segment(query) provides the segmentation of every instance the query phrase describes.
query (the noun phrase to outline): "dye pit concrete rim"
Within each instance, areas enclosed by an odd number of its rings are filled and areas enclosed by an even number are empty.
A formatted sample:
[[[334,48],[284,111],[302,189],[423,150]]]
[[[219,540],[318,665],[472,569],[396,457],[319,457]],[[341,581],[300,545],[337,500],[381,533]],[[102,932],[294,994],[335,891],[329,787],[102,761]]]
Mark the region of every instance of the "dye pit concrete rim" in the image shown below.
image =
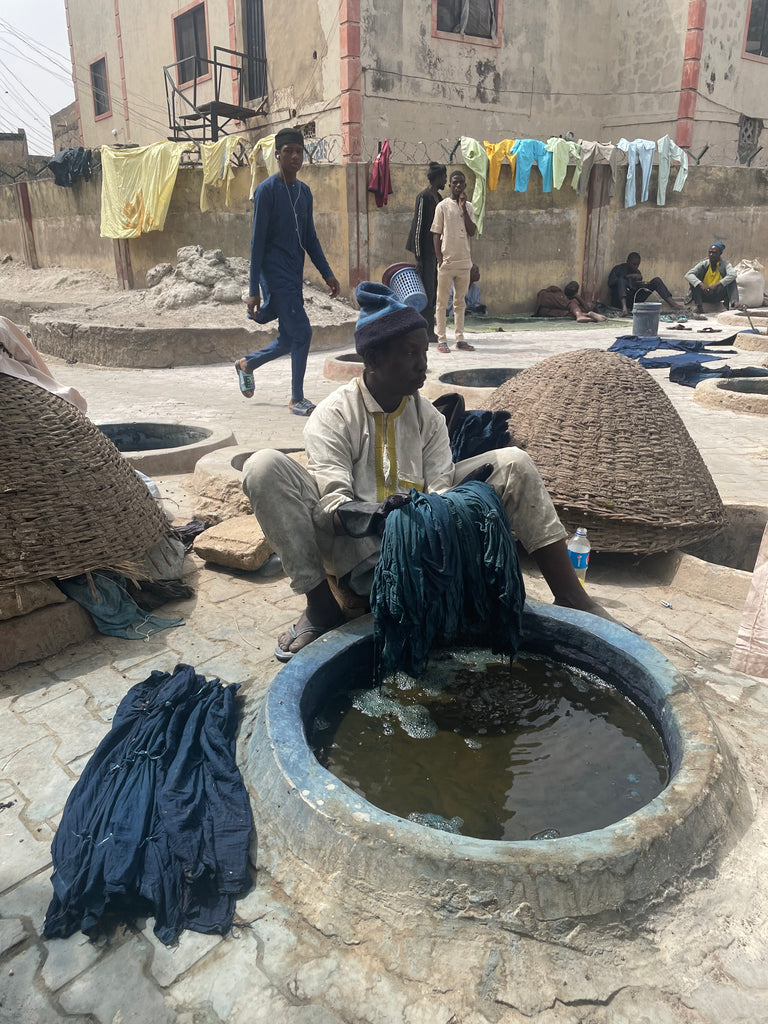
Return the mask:
[[[372,626],[370,616],[327,634],[301,652],[277,675],[260,710],[243,771],[253,799],[257,836],[252,854],[302,906],[310,921],[323,916],[330,904],[385,920],[417,923],[425,910],[443,917],[474,917],[526,934],[542,934],[609,911],[650,900],[713,859],[747,814],[746,791],[725,743],[681,674],[650,644],[616,624],[583,613],[529,602],[526,606],[523,647],[626,682],[625,692],[649,715],[664,739],[670,765],[670,782],[654,800],[631,815],[603,829],[551,841],[504,842],[470,838],[426,828],[376,808],[319,765],[307,742],[305,727],[327,693],[338,687],[344,668],[372,655]]]
[[[227,428],[215,424],[203,423],[184,424],[159,421],[145,421],[143,422],[107,423],[98,424],[100,430],[115,443],[125,458],[136,468],[149,475],[192,472],[200,459],[210,452],[232,445],[235,440],[234,434]],[[139,438],[157,438],[157,447],[149,448],[146,444],[140,449],[130,450],[132,436]]]

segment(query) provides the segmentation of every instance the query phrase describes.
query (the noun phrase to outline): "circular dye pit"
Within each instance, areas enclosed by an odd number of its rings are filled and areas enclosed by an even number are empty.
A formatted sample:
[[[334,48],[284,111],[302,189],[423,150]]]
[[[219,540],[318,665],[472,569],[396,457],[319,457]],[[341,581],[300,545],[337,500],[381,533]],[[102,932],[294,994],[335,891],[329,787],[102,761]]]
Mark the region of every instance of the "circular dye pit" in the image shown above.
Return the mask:
[[[146,473],[180,473],[193,471],[198,460],[207,453],[233,443],[235,439],[233,434],[225,428],[200,424],[184,424],[160,422],[99,423],[99,428],[134,466]]]
[[[701,381],[695,388],[694,397],[695,401],[710,408],[725,408],[731,411],[752,415],[768,415],[768,377],[751,377],[747,378],[713,379]]]
[[[319,762],[354,791],[387,812],[442,830],[483,839],[514,841],[568,836],[610,825],[653,800],[668,782],[668,767],[662,740],[646,716],[616,688],[596,676],[539,655],[520,653],[513,663],[501,661],[486,650],[459,648],[432,659],[425,675],[417,681],[401,673],[372,688],[369,677],[349,681],[350,689],[336,693],[315,715],[308,740]]]
[[[582,919],[631,904],[642,905],[711,861],[747,813],[747,798],[740,776],[717,729],[679,672],[651,645],[616,624],[586,614],[529,602],[524,615],[522,651],[545,656],[605,681],[613,681],[654,726],[664,748],[669,774],[659,793],[611,824],[548,841],[529,838],[538,822],[525,824],[523,840],[482,839],[430,827],[379,807],[322,766],[308,742],[319,712],[333,699],[373,676],[373,638],[370,618],[358,620],[324,636],[301,652],[277,675],[260,710],[243,770],[253,801],[258,849],[251,854],[286,890],[311,921],[326,921],[329,906],[380,919],[402,930],[424,928],[424,914],[471,917],[527,934],[552,934]],[[467,788],[470,801],[478,786],[468,777]],[[448,821],[449,806],[437,812]]]
[[[495,389],[520,372],[520,368],[495,368],[473,368],[447,372],[440,375],[439,379],[441,383],[455,387],[480,388],[486,388]]]

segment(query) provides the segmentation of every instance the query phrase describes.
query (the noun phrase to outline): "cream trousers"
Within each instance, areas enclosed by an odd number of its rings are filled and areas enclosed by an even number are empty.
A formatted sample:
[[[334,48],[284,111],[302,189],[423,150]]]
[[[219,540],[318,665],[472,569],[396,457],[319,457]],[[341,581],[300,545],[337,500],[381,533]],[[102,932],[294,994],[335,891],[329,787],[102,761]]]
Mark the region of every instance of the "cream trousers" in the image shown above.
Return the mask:
[[[295,593],[305,594],[323,582],[328,574],[341,578],[377,552],[381,543],[378,537],[351,538],[337,537],[317,525],[313,512],[320,495],[313,478],[303,467],[282,452],[266,449],[255,453],[246,462],[243,469],[243,488],[268,542],[281,559]],[[467,474],[487,463],[494,467],[488,481],[501,499],[515,534],[529,553],[565,538],[566,534],[540,476],[529,456],[519,448],[511,447],[491,451],[457,463],[454,468],[454,483],[460,483]]]
[[[469,285],[471,266],[464,269],[455,269],[442,263],[437,272],[436,313],[436,330],[438,338],[438,343],[446,343],[446,311],[452,283],[453,285],[454,332],[456,344],[464,341],[464,324],[466,303],[465,298]]]

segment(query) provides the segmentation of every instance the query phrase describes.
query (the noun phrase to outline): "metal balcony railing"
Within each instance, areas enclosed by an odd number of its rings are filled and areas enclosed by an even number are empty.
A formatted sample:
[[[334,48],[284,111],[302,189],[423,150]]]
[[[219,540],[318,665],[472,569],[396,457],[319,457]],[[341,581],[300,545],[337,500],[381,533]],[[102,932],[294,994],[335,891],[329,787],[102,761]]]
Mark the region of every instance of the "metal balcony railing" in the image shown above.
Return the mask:
[[[244,122],[263,113],[267,103],[267,88],[266,59],[255,58],[227,48],[214,46],[212,59],[190,55],[163,68],[170,133],[168,138],[174,141],[215,141],[223,134],[231,134],[226,128],[234,121]],[[248,97],[249,106],[245,106],[244,87],[250,82],[249,92],[261,91],[262,95]],[[210,97],[212,83],[213,99],[198,98],[198,86],[202,78],[205,96]],[[197,74],[180,84],[180,76],[191,69]],[[235,101],[222,98],[225,92],[231,97],[234,91]]]

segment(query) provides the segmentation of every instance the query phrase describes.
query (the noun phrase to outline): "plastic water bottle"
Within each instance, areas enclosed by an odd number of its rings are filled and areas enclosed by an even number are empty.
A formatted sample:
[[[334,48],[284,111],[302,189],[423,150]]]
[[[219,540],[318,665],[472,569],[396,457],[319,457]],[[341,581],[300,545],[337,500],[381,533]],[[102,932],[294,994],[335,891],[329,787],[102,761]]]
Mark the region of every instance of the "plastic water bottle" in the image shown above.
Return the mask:
[[[587,534],[586,528],[579,527],[573,535],[567,540],[567,547],[570,558],[576,574],[583,586],[589,561],[591,546]]]

